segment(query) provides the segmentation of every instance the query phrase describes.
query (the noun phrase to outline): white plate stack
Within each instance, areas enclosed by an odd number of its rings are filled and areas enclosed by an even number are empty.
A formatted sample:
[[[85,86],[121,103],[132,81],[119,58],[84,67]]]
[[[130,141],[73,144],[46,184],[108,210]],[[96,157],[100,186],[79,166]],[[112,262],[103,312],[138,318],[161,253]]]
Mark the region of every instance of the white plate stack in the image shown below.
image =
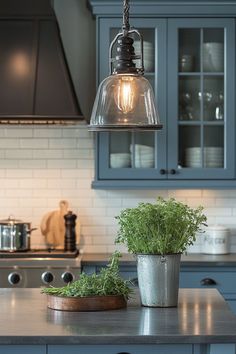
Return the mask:
[[[152,43],[147,41],[143,41],[143,49],[144,63],[144,67],[145,71],[151,72],[154,71],[154,48]],[[140,49],[141,49],[140,45],[140,41],[134,41],[133,45],[135,52],[136,55],[140,55]],[[137,60],[136,62],[136,66],[139,67],[140,65],[140,60]]]
[[[224,47],[223,43],[217,42],[206,42],[208,43],[203,43],[203,67],[204,71],[213,72],[211,71],[222,72],[224,71]]]
[[[134,148],[132,144],[130,147],[131,154],[133,151],[133,147],[134,149],[134,166],[132,167],[139,168],[154,168],[154,147],[148,146],[146,145],[136,144],[135,143]]]
[[[211,146],[213,147],[205,147],[204,150],[204,155],[203,153],[204,159],[203,166],[209,168],[222,168],[224,165],[224,151],[222,147],[217,147]],[[186,167],[195,168],[201,168],[202,166],[202,149],[199,147],[190,147],[185,149],[185,163]]]
[[[113,168],[126,168],[131,166],[131,157],[130,153],[111,153],[110,156],[110,167]]]

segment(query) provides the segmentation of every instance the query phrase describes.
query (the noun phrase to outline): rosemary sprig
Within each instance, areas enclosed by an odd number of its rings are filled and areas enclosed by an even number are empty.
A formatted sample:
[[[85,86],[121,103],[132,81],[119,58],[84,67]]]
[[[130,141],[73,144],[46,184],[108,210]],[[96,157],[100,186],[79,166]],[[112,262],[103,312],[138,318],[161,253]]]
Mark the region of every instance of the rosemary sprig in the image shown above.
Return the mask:
[[[119,274],[119,259],[122,255],[117,251],[113,253],[113,254],[107,267],[101,269],[100,274],[93,274],[89,275],[84,273],[81,274],[80,279],[69,284],[63,287],[58,288],[54,287],[43,288],[42,293],[51,295],[55,295],[65,297],[81,297],[90,296],[113,295],[123,295],[127,300],[133,290],[129,286],[130,282],[121,278]]]

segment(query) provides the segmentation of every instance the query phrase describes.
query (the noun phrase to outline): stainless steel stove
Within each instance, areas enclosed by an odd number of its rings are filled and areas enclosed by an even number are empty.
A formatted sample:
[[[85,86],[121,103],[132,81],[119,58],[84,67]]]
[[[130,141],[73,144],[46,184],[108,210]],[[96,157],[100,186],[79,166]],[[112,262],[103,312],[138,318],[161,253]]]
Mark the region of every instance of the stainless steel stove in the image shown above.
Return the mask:
[[[27,252],[0,252],[0,288],[18,287],[23,288],[32,288],[44,286],[63,286],[70,282],[79,279],[81,271],[81,257],[78,253],[78,251],[74,252],[66,252],[54,250],[32,250]]]

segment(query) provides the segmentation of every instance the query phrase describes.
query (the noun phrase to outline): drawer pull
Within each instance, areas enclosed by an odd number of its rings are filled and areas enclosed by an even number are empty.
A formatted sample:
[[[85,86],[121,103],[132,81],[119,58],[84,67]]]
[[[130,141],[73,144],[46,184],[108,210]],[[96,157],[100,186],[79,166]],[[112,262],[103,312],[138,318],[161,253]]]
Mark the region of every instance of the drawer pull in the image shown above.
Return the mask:
[[[205,278],[201,280],[200,283],[202,286],[216,285],[217,284],[215,280],[211,278]]]

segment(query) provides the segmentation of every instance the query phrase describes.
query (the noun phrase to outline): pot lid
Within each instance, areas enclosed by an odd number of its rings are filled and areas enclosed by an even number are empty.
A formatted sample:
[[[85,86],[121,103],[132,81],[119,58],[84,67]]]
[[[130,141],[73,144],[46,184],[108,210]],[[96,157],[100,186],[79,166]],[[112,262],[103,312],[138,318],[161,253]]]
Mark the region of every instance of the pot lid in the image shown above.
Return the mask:
[[[7,218],[9,219],[6,219],[0,220],[0,223],[3,224],[14,224],[19,223],[17,224],[21,223],[25,223],[23,221],[19,219],[15,219],[13,215],[11,215]]]

